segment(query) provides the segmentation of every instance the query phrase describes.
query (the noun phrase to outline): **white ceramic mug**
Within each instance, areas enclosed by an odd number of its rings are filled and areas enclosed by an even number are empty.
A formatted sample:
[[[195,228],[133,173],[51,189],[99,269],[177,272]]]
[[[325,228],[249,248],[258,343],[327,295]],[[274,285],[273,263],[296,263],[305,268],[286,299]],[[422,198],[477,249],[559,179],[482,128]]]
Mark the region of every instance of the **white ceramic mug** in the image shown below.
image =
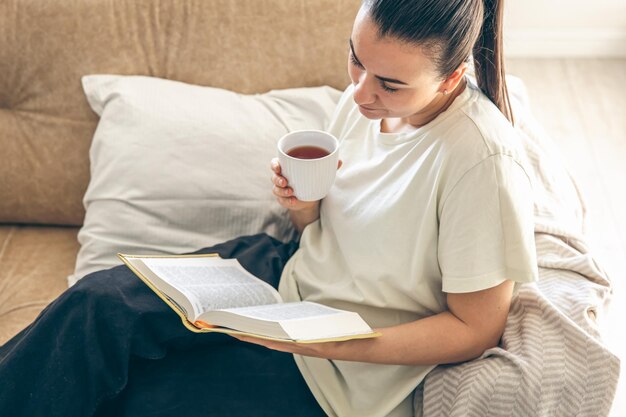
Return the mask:
[[[316,201],[325,197],[332,186],[336,174],[339,156],[338,150],[339,146],[338,140],[330,133],[319,130],[299,130],[285,134],[278,142],[278,155],[281,168],[281,175],[287,179],[289,186],[293,189],[295,197],[302,201]],[[305,159],[292,156],[287,154],[295,149],[304,146],[311,146],[324,149],[329,154],[315,159]]]

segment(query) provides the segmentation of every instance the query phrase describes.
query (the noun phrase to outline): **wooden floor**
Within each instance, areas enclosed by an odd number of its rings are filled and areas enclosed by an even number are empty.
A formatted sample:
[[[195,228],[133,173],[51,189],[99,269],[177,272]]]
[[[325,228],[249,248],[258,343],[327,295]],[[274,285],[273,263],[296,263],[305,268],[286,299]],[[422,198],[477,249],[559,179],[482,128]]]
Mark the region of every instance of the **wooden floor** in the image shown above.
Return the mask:
[[[515,59],[507,60],[507,72],[522,78],[528,88],[533,113],[559,146],[570,169],[583,191],[588,208],[588,238],[596,258],[609,274],[614,283],[614,297],[603,320],[606,343],[619,356],[623,363],[626,359],[626,225],[626,59]],[[611,417],[626,416],[626,366],[622,366],[622,374]]]

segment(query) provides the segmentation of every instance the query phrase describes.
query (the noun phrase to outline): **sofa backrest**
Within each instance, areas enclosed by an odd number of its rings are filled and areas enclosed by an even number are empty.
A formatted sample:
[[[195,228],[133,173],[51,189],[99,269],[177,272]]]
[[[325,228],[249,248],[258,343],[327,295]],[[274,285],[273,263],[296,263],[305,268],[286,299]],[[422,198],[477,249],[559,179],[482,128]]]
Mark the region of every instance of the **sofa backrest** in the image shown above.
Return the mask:
[[[82,198],[89,180],[89,146],[98,121],[83,95],[80,78],[87,74],[138,74],[177,80],[194,84],[224,88],[242,93],[260,93],[273,89],[325,85],[343,89],[349,82],[346,69],[349,33],[361,0],[84,0],[5,0],[0,2],[0,223],[81,225],[84,217]]]

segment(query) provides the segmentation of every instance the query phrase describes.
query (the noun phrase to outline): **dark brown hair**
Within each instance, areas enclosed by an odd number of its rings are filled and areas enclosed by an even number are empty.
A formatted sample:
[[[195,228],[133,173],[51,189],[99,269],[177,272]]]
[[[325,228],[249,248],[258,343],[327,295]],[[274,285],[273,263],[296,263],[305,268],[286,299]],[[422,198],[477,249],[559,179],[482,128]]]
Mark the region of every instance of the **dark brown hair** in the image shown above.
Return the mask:
[[[478,85],[484,93],[500,110],[512,124],[514,120],[506,87],[502,37],[503,15],[503,0],[363,0],[363,4],[372,20],[378,27],[378,36],[382,38],[388,36],[413,45],[420,45],[433,60],[443,80],[450,75],[464,62],[468,62],[472,56]]]

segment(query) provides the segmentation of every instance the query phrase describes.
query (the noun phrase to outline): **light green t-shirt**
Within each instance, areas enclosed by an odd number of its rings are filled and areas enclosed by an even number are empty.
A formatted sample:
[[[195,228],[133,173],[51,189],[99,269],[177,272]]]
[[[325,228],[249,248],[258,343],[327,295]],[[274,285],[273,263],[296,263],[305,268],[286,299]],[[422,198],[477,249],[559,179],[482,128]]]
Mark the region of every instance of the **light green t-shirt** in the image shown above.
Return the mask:
[[[423,127],[404,133],[380,133],[380,120],[370,120],[361,115],[353,99],[353,87],[349,86],[343,93],[328,130],[340,140],[340,159],[344,160],[332,189],[321,204],[320,219],[306,227],[301,236],[300,247],[287,264],[281,277],[279,291],[285,301],[309,300],[359,313],[371,327],[387,327],[417,320],[446,310],[446,293],[471,292],[493,287],[507,279],[523,283],[538,279],[534,235],[532,187],[526,171],[518,135],[505,118],[480,90],[468,81],[468,85],[447,110]],[[412,392],[433,367],[378,364],[331,360],[295,355],[296,363],[312,392],[327,414],[334,416],[413,416]]]

